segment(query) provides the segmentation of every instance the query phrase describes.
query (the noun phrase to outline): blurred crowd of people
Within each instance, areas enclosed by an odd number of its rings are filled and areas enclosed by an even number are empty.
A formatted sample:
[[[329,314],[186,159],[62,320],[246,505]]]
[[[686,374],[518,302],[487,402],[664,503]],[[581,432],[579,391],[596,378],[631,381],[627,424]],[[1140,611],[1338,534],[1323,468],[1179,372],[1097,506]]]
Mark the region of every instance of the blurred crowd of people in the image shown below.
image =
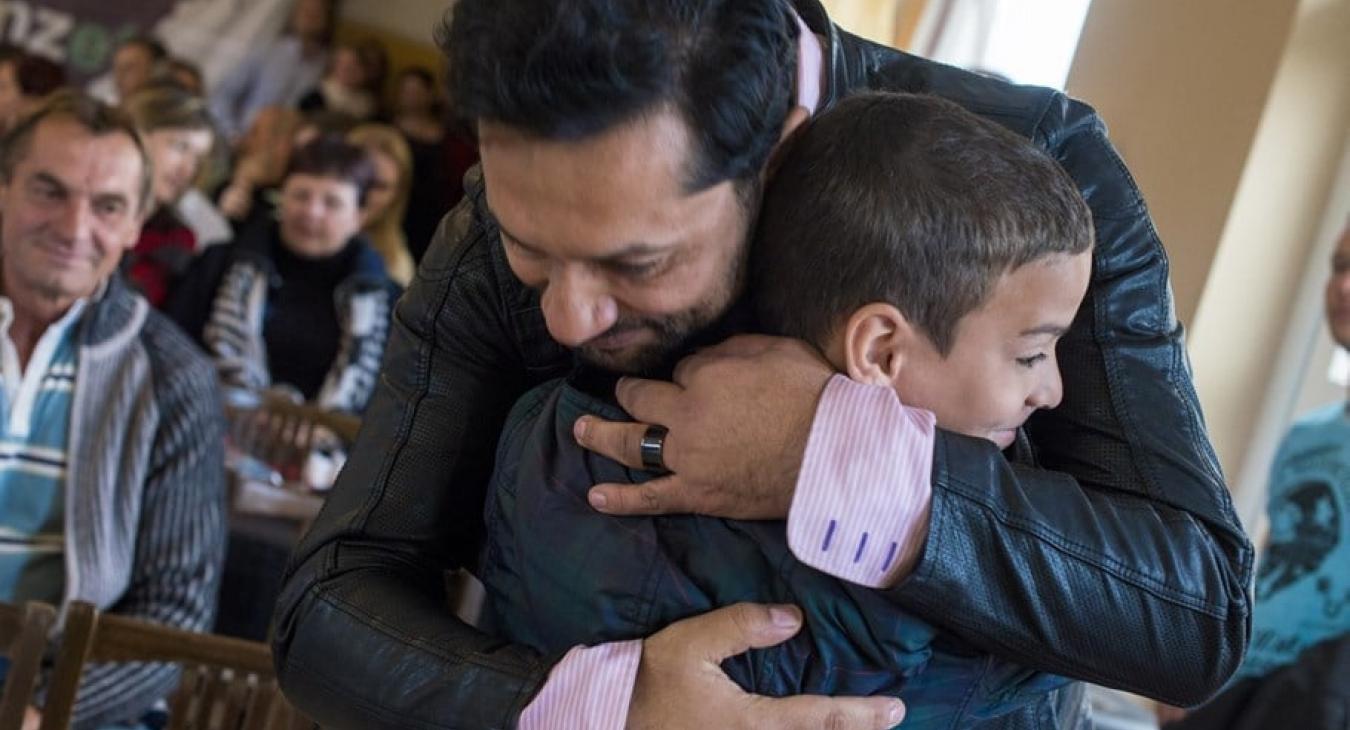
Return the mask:
[[[62,66],[18,47],[0,47],[0,260],[0,436],[8,451],[0,461],[1,602],[88,600],[102,610],[182,627],[263,639],[292,537],[240,534],[230,506],[229,476],[264,473],[272,486],[325,488],[341,462],[341,447],[312,435],[304,438],[299,468],[245,453],[230,437],[243,396],[357,422],[375,388],[397,300],[445,213],[463,197],[461,178],[476,161],[476,144],[451,120],[435,70],[416,66],[391,71],[387,51],[378,41],[336,42],[330,0],[295,0],[284,32],[209,87],[201,70],[153,35],[133,35],[115,47],[109,72],[80,89]],[[112,666],[85,674],[75,709],[75,727],[145,727],[173,679],[168,667]],[[42,709],[29,706],[24,728],[37,727]]]
[[[333,8],[329,0],[297,0],[282,35],[247,58],[210,89],[192,61],[176,57],[153,35],[135,35],[119,43],[108,74],[90,84],[87,93],[127,112],[141,134],[153,163],[153,204],[136,247],[123,258],[122,271],[151,304],[164,310],[214,357],[226,384],[288,390],[298,399],[360,414],[377,369],[387,323],[371,321],[388,316],[400,288],[407,285],[442,216],[463,196],[461,178],[477,157],[470,135],[451,122],[434,70],[423,66],[400,68],[391,76],[388,52],[378,40],[335,41]],[[15,48],[0,49],[0,132],[68,83],[62,66]],[[230,309],[246,300],[256,305],[253,312]],[[352,296],[356,292],[380,292],[380,296]]]

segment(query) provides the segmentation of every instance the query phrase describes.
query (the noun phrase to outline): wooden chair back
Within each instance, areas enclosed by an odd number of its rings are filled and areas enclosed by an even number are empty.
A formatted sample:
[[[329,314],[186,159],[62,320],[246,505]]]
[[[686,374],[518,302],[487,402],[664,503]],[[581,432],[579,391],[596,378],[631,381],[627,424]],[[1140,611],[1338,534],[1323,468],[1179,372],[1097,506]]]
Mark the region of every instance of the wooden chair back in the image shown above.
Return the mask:
[[[324,431],[337,438],[340,446],[349,447],[355,440],[360,424],[360,419],[349,414],[328,410],[309,404],[298,404],[279,394],[234,392],[227,398],[225,407],[231,442],[239,451],[281,471],[290,479],[296,475],[285,473],[299,468]]]
[[[22,605],[0,603],[0,654],[8,659],[9,667],[5,674],[3,693],[0,697],[0,730],[21,730],[27,708],[31,702],[48,644],[50,632],[56,620],[56,609],[48,604],[29,602]]]
[[[274,730],[311,728],[315,725],[292,708],[277,689],[269,648],[262,643],[187,631],[130,618],[100,613],[92,604],[74,601],[68,609],[64,637],[51,677],[40,730],[55,730],[68,727],[84,666],[94,662],[148,662],[180,664],[184,672],[178,687],[169,700],[169,730]]]

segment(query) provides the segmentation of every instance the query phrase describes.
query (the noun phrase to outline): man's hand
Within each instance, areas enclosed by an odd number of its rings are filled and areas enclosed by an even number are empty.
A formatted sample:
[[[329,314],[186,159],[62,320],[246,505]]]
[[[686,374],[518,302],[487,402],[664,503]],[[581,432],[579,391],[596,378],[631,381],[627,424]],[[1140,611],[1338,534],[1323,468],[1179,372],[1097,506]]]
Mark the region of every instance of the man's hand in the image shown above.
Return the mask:
[[[728,678],[719,665],[722,660],[753,648],[772,646],[790,638],[801,628],[800,612],[792,607],[741,603],[672,624],[645,640],[627,721],[627,729],[705,730],[709,728],[807,730],[881,730],[898,725],[904,715],[904,704],[896,698],[835,698],[805,695],[778,699],[747,694]]]
[[[783,519],[787,514],[819,398],[833,370],[811,346],[796,340],[755,335],[736,337],[682,360],[674,372],[674,383],[626,378],[617,386],[618,401],[639,423],[608,422],[589,415],[578,420],[574,434],[582,446],[633,468],[642,468],[640,442],[648,424],[659,424],[669,429],[663,448],[664,464],[673,474],[638,485],[597,484],[588,495],[593,508],[611,514],[693,513],[740,519]]]

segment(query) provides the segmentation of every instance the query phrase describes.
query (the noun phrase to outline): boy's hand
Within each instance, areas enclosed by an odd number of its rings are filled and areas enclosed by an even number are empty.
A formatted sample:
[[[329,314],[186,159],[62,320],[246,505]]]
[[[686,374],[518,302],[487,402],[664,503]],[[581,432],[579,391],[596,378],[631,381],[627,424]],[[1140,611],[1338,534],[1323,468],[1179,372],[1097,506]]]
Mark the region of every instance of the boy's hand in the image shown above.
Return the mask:
[[[600,484],[588,493],[592,506],[601,512],[626,515],[692,513],[739,519],[783,519],[787,515],[819,398],[833,371],[819,353],[800,340],[745,334],[683,359],[675,370],[673,383],[629,378],[621,380],[616,392],[620,403],[639,423],[609,422],[589,415],[578,420],[574,430],[579,445],[638,470],[643,467],[639,445],[649,424],[667,427],[663,451],[665,468],[674,473],[639,485]]]
[[[772,646],[790,638],[801,628],[801,615],[796,608],[741,603],[678,622],[644,640],[640,663],[626,725],[629,730],[668,730],[720,728],[748,729],[769,728],[788,730],[882,730],[897,725],[904,716],[904,705],[896,698],[836,698],[806,695],[777,699],[748,694],[730,680],[720,667],[721,661],[752,648]]]

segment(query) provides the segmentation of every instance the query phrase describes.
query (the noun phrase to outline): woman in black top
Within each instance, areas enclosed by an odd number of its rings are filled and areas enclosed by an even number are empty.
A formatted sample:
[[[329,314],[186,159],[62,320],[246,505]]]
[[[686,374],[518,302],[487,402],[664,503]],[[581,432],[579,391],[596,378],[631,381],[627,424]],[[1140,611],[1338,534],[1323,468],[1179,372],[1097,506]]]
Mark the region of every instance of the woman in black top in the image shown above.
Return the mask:
[[[361,208],[374,176],[369,161],[360,149],[331,138],[322,138],[296,151],[283,180],[277,220],[257,219],[241,231],[233,243],[211,249],[195,262],[169,304],[169,314],[213,356],[225,386],[246,389],[289,388],[324,408],[360,413],[373,390],[388,333],[389,318],[399,289],[388,276],[381,259],[361,234]]]
[[[477,162],[476,145],[468,135],[446,127],[443,106],[438,98],[432,72],[424,67],[411,67],[401,72],[397,82],[392,122],[406,138],[412,155],[412,182],[403,227],[408,249],[416,263],[420,261],[441,219],[463,196],[462,180],[465,172]]]

